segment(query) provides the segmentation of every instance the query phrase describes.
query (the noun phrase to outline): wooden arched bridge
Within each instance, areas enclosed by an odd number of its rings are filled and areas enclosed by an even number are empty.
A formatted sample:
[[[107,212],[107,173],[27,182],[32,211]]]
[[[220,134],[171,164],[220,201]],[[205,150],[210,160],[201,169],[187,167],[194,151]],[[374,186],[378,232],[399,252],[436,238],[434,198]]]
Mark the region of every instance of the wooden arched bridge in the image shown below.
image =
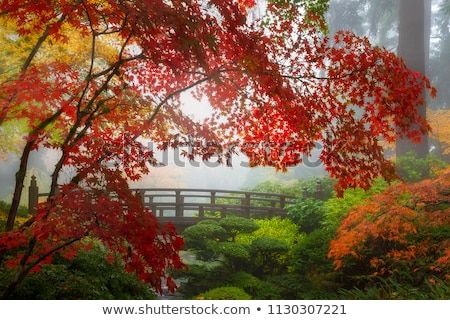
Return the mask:
[[[286,194],[246,191],[206,189],[166,188],[142,188],[133,190],[142,201],[145,207],[149,208],[161,223],[172,222],[180,233],[183,230],[187,227],[195,224],[204,219],[220,219],[229,216],[239,216],[249,218],[270,218],[276,216],[286,216],[288,205],[295,203],[296,196]],[[29,189],[29,207],[30,213],[34,213],[40,197],[48,195],[44,193],[39,193],[36,178],[32,177],[31,183]]]
[[[176,226],[177,230],[181,230],[202,220],[207,219],[220,219],[229,216],[238,216],[248,218],[270,218],[274,216],[286,216],[286,205],[294,203],[295,197],[291,195],[273,193],[227,190],[203,189],[172,189],[150,188],[136,190],[139,194],[145,206],[149,208],[162,223],[167,222],[171,222]]]

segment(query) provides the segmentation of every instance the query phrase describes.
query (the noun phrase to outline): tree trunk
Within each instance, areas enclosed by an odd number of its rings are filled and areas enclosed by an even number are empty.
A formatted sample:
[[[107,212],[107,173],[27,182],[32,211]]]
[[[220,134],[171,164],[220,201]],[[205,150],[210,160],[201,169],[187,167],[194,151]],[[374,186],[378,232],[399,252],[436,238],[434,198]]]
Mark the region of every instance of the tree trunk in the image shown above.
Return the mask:
[[[429,47],[430,22],[431,4],[431,0],[400,0],[399,21],[399,29],[398,56],[403,59],[407,67],[422,74],[426,75]],[[428,153],[428,136],[424,135],[421,143],[415,144],[407,139],[399,139],[396,144],[396,157],[401,156],[405,154],[409,151],[414,151],[419,158],[425,157]],[[427,105],[426,102],[418,107],[418,111],[421,116],[426,118],[426,109]]]

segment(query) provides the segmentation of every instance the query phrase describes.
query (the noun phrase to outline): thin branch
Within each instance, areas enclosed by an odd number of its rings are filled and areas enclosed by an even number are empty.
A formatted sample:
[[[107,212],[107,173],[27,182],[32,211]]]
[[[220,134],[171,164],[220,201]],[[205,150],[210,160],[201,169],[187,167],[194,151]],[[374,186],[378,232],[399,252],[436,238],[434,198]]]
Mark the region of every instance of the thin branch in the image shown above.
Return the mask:
[[[23,280],[30,271],[44,260],[58,251],[65,248],[78,241],[81,240],[81,237],[77,237],[58,246],[54,248],[42,256],[26,268],[24,267],[36,244],[36,238],[30,239],[29,246],[25,255],[21,260],[19,269],[17,273],[14,281],[10,283],[10,284],[3,294],[2,298],[7,299],[15,289]]]

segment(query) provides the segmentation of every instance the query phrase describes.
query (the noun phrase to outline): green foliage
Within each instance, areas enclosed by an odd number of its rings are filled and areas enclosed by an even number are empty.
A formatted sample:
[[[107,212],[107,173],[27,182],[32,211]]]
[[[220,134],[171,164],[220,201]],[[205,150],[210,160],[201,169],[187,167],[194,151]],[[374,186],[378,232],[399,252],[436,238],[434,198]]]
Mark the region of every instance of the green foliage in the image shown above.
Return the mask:
[[[275,193],[286,194],[298,196],[303,196],[304,191],[306,191],[306,197],[313,197],[317,190],[317,186],[320,182],[320,188],[322,192],[323,199],[327,199],[332,197],[334,192],[335,179],[325,177],[320,179],[314,178],[306,180],[296,180],[293,182],[283,182],[279,181],[269,180],[259,183],[254,187],[248,190],[251,191],[260,192]]]
[[[338,299],[336,284],[332,282],[328,282],[322,278],[318,279],[295,273],[286,273],[284,274],[271,277],[266,281],[269,281],[280,289],[283,299],[298,300],[317,300]]]
[[[28,131],[26,119],[13,118],[15,119],[3,124],[0,128],[0,159],[7,159],[8,155],[11,154],[19,155],[22,150],[24,143],[25,145],[23,135]],[[10,55],[8,55],[9,60]]]
[[[240,217],[227,217],[219,221],[219,226],[226,230],[231,237],[233,242],[237,234],[247,234],[257,230],[259,227],[254,220],[244,218]]]
[[[220,255],[220,256],[225,258],[225,262],[227,263],[231,270],[239,270],[249,263],[250,259],[250,247],[242,243],[232,242],[217,242],[212,245],[212,249],[215,253]]]
[[[285,241],[268,237],[262,237],[253,241],[251,246],[252,252],[252,263],[254,267],[254,274],[260,277],[264,277],[268,275],[278,274],[286,269],[285,261],[283,261],[286,253],[290,250],[290,247]]]
[[[301,186],[302,192],[296,195],[300,195],[304,198],[313,198],[323,200],[325,200],[333,197],[335,192],[334,187],[336,183],[336,180],[331,178],[326,177],[319,179],[315,178],[304,181],[300,179],[299,183]]]
[[[319,228],[320,227],[325,215],[325,209],[323,201],[310,198],[305,199],[299,198],[294,205],[288,205],[288,214],[291,219],[298,225],[301,232],[310,233]]]
[[[447,163],[439,158],[435,155],[429,153],[424,159],[417,158],[415,151],[411,151],[400,157],[399,156],[395,163],[397,169],[397,173],[401,180],[408,182],[418,182],[424,180],[424,179],[435,178],[438,171],[446,168],[448,165]]]
[[[287,194],[293,195],[301,193],[301,185],[298,180],[294,183],[290,183],[272,180],[268,180],[259,183],[255,186],[249,189],[249,191],[260,192],[272,193]]]
[[[327,257],[329,249],[329,243],[335,237],[335,232],[322,228],[316,230],[309,234],[294,248],[292,256],[293,256],[291,264],[294,271],[302,275],[313,273],[327,274],[332,272],[334,268],[333,261]]]
[[[201,244],[207,239],[213,240],[224,241],[228,236],[227,232],[224,228],[220,226],[218,222],[214,220],[203,220],[195,225],[188,227],[183,231],[183,235],[186,246],[190,247],[194,247]]]
[[[194,264],[190,264],[188,269],[178,270],[174,270],[170,273],[174,278],[183,279],[177,291],[178,293],[182,294],[185,299],[191,299],[200,294],[213,288],[225,285],[224,280],[229,278],[231,274],[228,269],[221,265],[206,263],[198,263]]]
[[[54,263],[42,266],[41,272],[30,274],[11,296],[12,299],[46,299],[57,300],[68,299],[72,300],[76,299],[91,300],[118,299],[155,299],[156,297],[151,287],[138,280],[134,274],[126,273],[123,269],[123,265],[119,262],[107,262],[107,251],[98,245],[96,245],[88,251],[82,251],[76,256],[70,260],[59,255],[55,256]],[[13,276],[13,270],[2,267],[0,270],[0,283],[5,284],[9,282],[8,279]]]
[[[28,212],[28,208],[24,206],[19,206],[19,208],[17,212],[17,217],[28,218],[29,216]],[[8,212],[10,208],[10,204],[9,204],[2,200],[0,200],[0,211],[3,215],[4,214]]]
[[[185,246],[188,249],[192,250],[196,255],[198,259],[205,261],[209,261],[214,260],[218,258],[218,254],[212,246],[214,242],[218,242],[225,241],[229,236],[226,230],[220,226],[218,222],[214,220],[203,220],[195,225],[187,228],[183,231],[183,235]]]
[[[274,254],[279,254],[285,252],[287,252],[290,248],[288,244],[285,241],[268,237],[262,237],[257,239],[252,242],[252,248],[254,252],[271,255]]]
[[[192,250],[200,260],[207,261],[220,260],[226,263],[231,269],[240,268],[240,266],[248,262],[250,258],[250,246],[243,243],[234,242],[236,235],[250,233],[260,228],[253,220],[239,217],[228,217],[223,219],[219,222],[211,220],[205,220],[200,222],[193,226],[186,228],[183,233],[186,248]]]
[[[418,255],[411,263],[398,264],[390,277],[381,277],[368,273],[368,267],[355,259],[346,261],[346,268],[335,271],[333,261],[328,256],[330,249],[330,241],[335,238],[337,229],[353,207],[365,204],[368,199],[385,191],[388,186],[384,180],[377,179],[371,189],[366,191],[360,188],[347,190],[342,198],[332,197],[324,201],[307,198],[299,198],[296,204],[291,206],[289,214],[291,219],[277,218],[251,221],[259,227],[254,231],[242,227],[243,221],[233,218],[223,224],[218,223],[226,232],[227,236],[226,240],[216,239],[212,247],[225,264],[196,271],[187,276],[189,280],[184,287],[191,298],[214,288],[229,286],[241,288],[254,299],[449,299],[449,280],[440,274],[446,270],[430,269],[426,259],[431,258],[435,260],[438,256],[425,258]],[[448,226],[437,227],[425,224],[419,233],[408,235],[408,244],[420,243],[427,239],[430,246],[449,238]],[[448,210],[448,204],[425,204],[424,210]],[[376,243],[370,242],[362,254],[368,253],[372,258],[379,248]],[[405,204],[413,201],[410,195],[406,195],[398,201]],[[311,180],[307,190],[314,191],[315,181]],[[380,246],[388,247],[390,243],[379,243]],[[299,189],[304,189],[304,182],[299,183]],[[265,187],[272,185],[266,182]]]
[[[247,270],[261,276],[265,277],[271,274],[276,274],[287,268],[287,264],[290,258],[291,253],[290,248],[302,241],[304,234],[298,232],[298,227],[289,219],[284,219],[277,217],[271,219],[255,220],[259,227],[259,229],[250,234],[243,234],[236,237],[236,241],[252,245],[252,256],[251,263],[247,265]],[[278,251],[271,256],[267,256],[272,249],[276,249],[279,245]],[[259,248],[257,247],[267,245],[266,249],[265,247]]]
[[[279,287],[275,285],[265,281],[263,281],[253,275],[246,272],[241,271],[231,274],[226,280],[228,285],[237,287],[241,288],[250,295],[253,299],[258,300],[277,300],[282,299]]]
[[[298,232],[298,227],[289,219],[283,219],[280,217],[273,217],[275,218],[260,220],[255,220],[255,222],[259,227],[257,230],[249,234],[241,234],[236,237],[236,241],[248,244],[250,244],[255,240],[261,237],[268,237],[281,240],[285,242],[290,246],[292,246],[297,243],[302,239],[304,235]]]
[[[2,200],[0,200],[0,230],[4,230],[5,225],[6,225],[8,214],[10,208],[10,204]],[[23,223],[31,217],[28,213],[28,208],[24,206],[20,205],[18,209],[15,224],[17,226],[21,225]]]
[[[197,300],[251,300],[251,296],[242,289],[237,287],[219,287],[210,290],[196,297]]]
[[[450,281],[446,281],[433,277],[425,281],[421,285],[415,286],[397,281],[393,279],[388,279],[378,278],[374,279],[366,286],[362,289],[356,287],[351,289],[339,289],[339,294],[343,299],[364,300],[386,300],[390,299],[403,300],[438,300],[436,299],[446,300],[450,299]]]
[[[342,220],[348,213],[351,208],[356,205],[362,204],[364,200],[369,198],[374,195],[382,193],[388,186],[387,182],[383,179],[380,178],[375,180],[370,190],[364,190],[360,188],[352,189],[347,189],[344,193],[343,197],[340,198],[336,197],[327,200],[324,204],[326,212],[322,225],[332,230],[335,230],[341,224]]]
[[[286,269],[290,245],[298,242],[298,228],[291,220],[287,219],[274,218],[269,220],[253,220],[235,217],[223,219],[220,223],[215,222],[201,223],[186,229],[189,239],[185,238],[185,244],[203,243],[204,250],[203,255],[198,255],[198,250],[194,251],[198,257],[204,261],[212,261],[203,259],[206,255],[205,252],[210,252],[209,257],[214,257],[219,264],[204,266],[191,266],[187,272],[180,276],[188,280],[181,288],[182,293],[189,297],[199,294],[197,287],[208,290],[212,288],[226,285],[239,286],[239,283],[235,283],[231,276],[236,273],[240,273],[244,271],[266,276],[278,273]],[[262,290],[243,288],[254,297],[257,291],[260,298],[279,297],[278,291],[270,284],[260,280],[256,285]],[[205,235],[214,236],[215,232],[192,232],[199,228],[205,228],[204,224],[218,226],[219,224],[228,230],[226,239],[206,239]],[[236,233],[235,241],[229,236]],[[203,237],[200,239],[190,239],[194,236]]]

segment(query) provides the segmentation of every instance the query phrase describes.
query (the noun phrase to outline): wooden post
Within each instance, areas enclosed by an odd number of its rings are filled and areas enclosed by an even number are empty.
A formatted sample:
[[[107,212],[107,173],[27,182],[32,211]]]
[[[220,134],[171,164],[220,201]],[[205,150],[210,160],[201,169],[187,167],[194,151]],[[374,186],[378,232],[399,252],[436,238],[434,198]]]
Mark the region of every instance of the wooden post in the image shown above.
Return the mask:
[[[271,207],[268,211],[268,217],[269,219],[273,218],[274,214],[274,211],[276,207],[276,205],[275,201],[271,201]]]
[[[176,195],[175,197],[176,199],[176,217],[183,217],[183,209],[182,205],[183,199],[181,195],[181,191],[177,190],[175,191]]]
[[[284,209],[285,205],[285,203],[286,197],[284,196],[280,196],[280,203],[279,201],[280,205],[280,209]]]
[[[227,217],[227,207],[223,206],[221,212],[220,211],[221,217],[222,219]]]
[[[211,191],[210,194],[211,194],[210,199],[210,204],[211,212],[214,216],[215,212],[216,193],[215,191]]]
[[[215,203],[216,192],[215,191],[211,191],[210,204],[212,205],[216,204]]]
[[[250,218],[250,196],[251,196],[248,192],[246,195],[245,193],[245,198],[242,199],[241,204],[245,206],[244,215],[245,218]]]
[[[37,204],[38,206],[38,200],[39,190],[37,184],[36,177],[33,175],[31,178],[31,180],[29,188],[29,193],[28,210],[29,214],[33,215],[36,214]]]
[[[321,181],[318,179],[316,182],[316,190],[314,195],[316,200],[323,200],[324,196],[323,189],[322,191]]]
[[[304,199],[304,200],[308,198],[308,190],[306,186],[304,186],[302,192],[302,199]]]
[[[138,190],[138,195],[143,205],[145,206],[145,190],[141,189]]]

